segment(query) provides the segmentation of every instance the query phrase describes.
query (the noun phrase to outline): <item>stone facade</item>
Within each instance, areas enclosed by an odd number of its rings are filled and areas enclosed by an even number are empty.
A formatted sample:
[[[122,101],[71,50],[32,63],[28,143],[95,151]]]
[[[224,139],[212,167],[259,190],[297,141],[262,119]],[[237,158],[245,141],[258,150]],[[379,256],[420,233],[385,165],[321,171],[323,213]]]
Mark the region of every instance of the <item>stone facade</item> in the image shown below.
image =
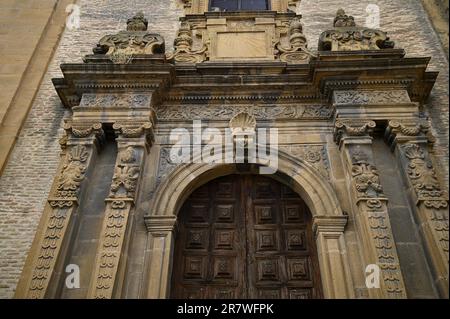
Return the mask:
[[[272,8],[279,13],[259,13],[256,20],[249,13],[229,14],[226,19],[215,13],[204,13],[205,1],[134,1],[132,5],[117,1],[79,1],[81,12],[80,29],[65,31],[0,181],[0,296],[10,298],[16,290],[16,297],[123,298],[167,297],[172,245],[177,212],[186,192],[217,176],[234,172],[234,167],[199,165],[176,166],[168,157],[171,144],[168,139],[170,128],[191,126],[193,119],[201,119],[216,128],[225,129],[234,115],[245,114],[259,125],[280,129],[280,171],[293,179],[285,181],[304,198],[312,212],[325,298],[427,298],[448,297],[448,201],[444,186],[448,180],[448,61],[422,5],[417,1],[375,1],[381,10],[380,30],[367,41],[342,42],[329,35],[338,32],[367,32],[364,23],[368,1],[304,1],[295,8],[303,17],[296,17],[292,11],[295,1],[272,1]],[[82,269],[94,269],[92,277],[82,276],[81,289],[71,290],[62,286],[65,263],[77,263]],[[365,288],[363,268],[370,263],[379,264],[382,270],[382,288],[375,290]],[[120,34],[120,38],[142,36],[143,46],[121,49],[119,44],[104,35]],[[229,53],[227,45],[255,36],[254,45]],[[400,70],[395,78],[377,59],[387,59]],[[148,32],[141,16],[128,22],[128,31],[122,31],[128,19],[140,9],[148,20]],[[372,64],[376,74],[364,76],[362,61]],[[127,77],[115,84],[110,81],[122,67]],[[340,76],[327,73],[329,65],[340,69]],[[202,84],[202,76],[208,76],[216,88]],[[111,232],[109,221],[117,219],[118,232]],[[55,237],[48,236],[56,220],[59,227]],[[352,62],[361,69],[354,75],[349,70]],[[341,5],[353,19],[342,12],[332,21]],[[232,94],[220,85],[235,88]],[[233,39],[238,30],[244,38]],[[423,71],[416,74],[410,64]],[[249,88],[252,83],[260,85],[259,89]],[[184,11],[195,15],[182,18]],[[138,76],[136,70],[144,72],[145,78]],[[49,240],[54,251],[46,249]],[[165,39],[165,52],[160,36]],[[117,143],[110,143],[115,134]],[[98,175],[99,166],[105,174]]]

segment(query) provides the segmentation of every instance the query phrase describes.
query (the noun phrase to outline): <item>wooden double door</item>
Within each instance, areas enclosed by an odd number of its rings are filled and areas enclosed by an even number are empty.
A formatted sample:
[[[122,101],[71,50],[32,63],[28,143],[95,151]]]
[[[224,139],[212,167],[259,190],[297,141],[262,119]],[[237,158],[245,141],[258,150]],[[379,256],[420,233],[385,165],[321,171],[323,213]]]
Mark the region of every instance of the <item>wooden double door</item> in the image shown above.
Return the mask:
[[[315,246],[311,232],[311,218],[307,207],[301,198],[288,187],[273,179],[259,175],[229,175],[212,181],[194,191],[184,204],[179,214],[178,231],[175,242],[175,253],[173,263],[171,298],[219,299],[238,298],[268,298],[272,299],[285,298],[299,299],[322,298],[321,285]]]

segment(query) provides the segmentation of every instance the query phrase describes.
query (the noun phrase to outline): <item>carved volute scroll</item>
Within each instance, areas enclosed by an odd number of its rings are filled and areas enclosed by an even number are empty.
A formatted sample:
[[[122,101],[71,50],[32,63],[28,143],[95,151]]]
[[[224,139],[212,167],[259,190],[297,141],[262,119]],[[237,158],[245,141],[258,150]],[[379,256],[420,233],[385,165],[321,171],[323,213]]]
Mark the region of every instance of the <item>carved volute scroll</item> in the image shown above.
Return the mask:
[[[307,42],[306,38],[303,33],[303,26],[301,23],[299,18],[295,18],[291,20],[289,27],[289,47],[284,47],[281,42],[276,44],[276,48],[279,52],[279,59],[284,62],[293,63],[308,63],[310,58],[314,56],[307,48]]]
[[[320,37],[318,47],[319,51],[350,51],[371,50],[390,49],[394,47],[394,42],[390,41],[386,33],[380,30],[373,29],[362,27],[357,27],[353,17],[345,14],[344,9],[339,9],[334,20],[334,29],[323,32]]]
[[[160,35],[147,32],[148,21],[144,17],[144,13],[140,12],[127,21],[127,31],[121,31],[114,35],[107,35],[102,38],[93,50],[94,54],[105,55],[111,59],[115,63],[122,64],[131,62],[133,55],[144,54],[146,55],[161,54],[165,53],[165,44],[164,40]]]

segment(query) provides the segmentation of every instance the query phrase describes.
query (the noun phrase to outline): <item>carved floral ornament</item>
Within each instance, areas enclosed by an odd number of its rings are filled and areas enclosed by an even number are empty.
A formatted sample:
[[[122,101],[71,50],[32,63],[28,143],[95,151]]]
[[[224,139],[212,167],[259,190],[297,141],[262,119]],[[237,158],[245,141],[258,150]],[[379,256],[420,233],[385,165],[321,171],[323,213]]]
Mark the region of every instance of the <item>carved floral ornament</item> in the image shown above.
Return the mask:
[[[321,51],[348,51],[371,50],[389,49],[394,48],[395,43],[391,41],[385,32],[379,30],[359,27],[357,27],[353,17],[346,15],[344,9],[339,9],[334,20],[334,29],[323,32],[320,36],[318,49]]]
[[[352,176],[357,194],[358,197],[369,198],[385,198],[379,177],[377,169],[374,165],[369,163],[368,159],[368,155],[360,150],[356,150],[352,155]]]
[[[416,193],[419,201],[423,201],[426,207],[439,209],[440,208],[446,208],[448,205],[445,192],[441,188],[431,161],[427,160],[425,151],[421,147],[420,145],[412,143],[408,143],[402,146],[405,156],[409,161],[407,171],[409,177]]]
[[[106,55],[110,58],[112,62],[120,64],[129,63],[135,54],[163,54],[165,50],[165,44],[164,40],[160,35],[147,32],[148,22],[144,17],[144,13],[140,12],[127,21],[127,31],[121,31],[117,34],[104,36],[93,50],[94,54]]]
[[[70,151],[66,156],[66,161],[62,168],[61,172],[57,179],[57,185],[52,198],[50,198],[49,202],[52,207],[71,207],[74,201],[77,201],[80,184],[84,180],[86,169],[86,162],[89,156],[89,153],[84,145],[76,145],[70,149]]]
[[[371,91],[367,90],[335,90],[333,93],[333,103],[336,105],[356,105],[379,104],[390,104],[411,103],[411,101],[407,91],[405,90],[387,90],[379,91],[375,90]]]
[[[259,120],[284,119],[329,119],[332,114],[332,109],[326,105],[303,105],[305,104],[291,105],[261,106],[249,105],[211,105],[207,107],[196,105],[185,104],[182,108],[176,105],[164,105],[155,109],[158,120],[183,120],[200,119],[223,120],[229,120],[239,113],[245,112],[250,114]]]

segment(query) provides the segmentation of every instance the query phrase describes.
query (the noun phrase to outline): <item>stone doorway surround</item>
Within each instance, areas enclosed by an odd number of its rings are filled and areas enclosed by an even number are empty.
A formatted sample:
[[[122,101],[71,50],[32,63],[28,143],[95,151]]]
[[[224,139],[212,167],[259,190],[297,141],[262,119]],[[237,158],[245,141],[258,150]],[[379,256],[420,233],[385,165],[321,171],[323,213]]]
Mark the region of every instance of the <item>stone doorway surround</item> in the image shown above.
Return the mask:
[[[269,176],[291,187],[293,191],[299,194],[308,206],[313,217],[313,230],[316,243],[324,297],[329,298],[355,298],[344,236],[344,231],[347,219],[330,184],[326,181],[307,163],[280,151],[278,174]],[[170,282],[171,278],[174,244],[174,237],[177,221],[177,214],[184,202],[193,190],[206,183],[216,178],[238,172],[236,165],[218,164],[186,164],[175,169],[157,189],[152,206],[145,220],[148,231],[150,250],[147,266],[145,298],[167,298],[170,294]]]

